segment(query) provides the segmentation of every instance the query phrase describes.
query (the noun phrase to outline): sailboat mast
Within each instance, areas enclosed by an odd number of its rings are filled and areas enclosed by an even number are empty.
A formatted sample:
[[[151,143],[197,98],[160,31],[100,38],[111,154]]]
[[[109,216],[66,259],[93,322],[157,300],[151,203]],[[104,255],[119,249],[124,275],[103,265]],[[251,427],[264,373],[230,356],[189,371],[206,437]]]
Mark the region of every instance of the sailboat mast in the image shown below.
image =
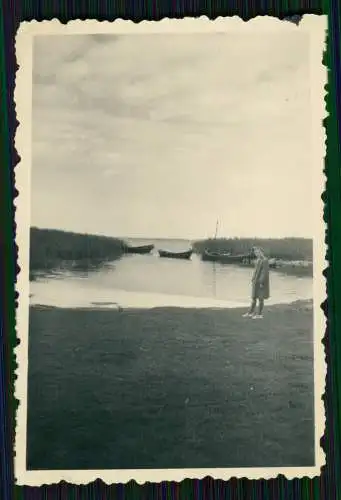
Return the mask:
[[[214,239],[218,238],[217,237],[218,232],[218,228],[219,222],[217,218],[216,225],[215,234]]]

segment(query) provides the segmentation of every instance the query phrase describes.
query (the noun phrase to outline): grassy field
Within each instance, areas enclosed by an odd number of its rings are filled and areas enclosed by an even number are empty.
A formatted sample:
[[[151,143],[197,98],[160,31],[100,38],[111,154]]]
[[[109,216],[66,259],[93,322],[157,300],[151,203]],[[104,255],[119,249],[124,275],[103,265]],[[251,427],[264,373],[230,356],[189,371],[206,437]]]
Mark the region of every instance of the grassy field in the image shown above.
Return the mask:
[[[75,469],[294,466],[308,466],[314,463],[312,308],[310,303],[298,303],[293,305],[270,307],[263,321],[241,319],[242,310],[192,310],[170,309],[111,311],[46,309],[34,307],[30,311],[28,425],[28,469]]]

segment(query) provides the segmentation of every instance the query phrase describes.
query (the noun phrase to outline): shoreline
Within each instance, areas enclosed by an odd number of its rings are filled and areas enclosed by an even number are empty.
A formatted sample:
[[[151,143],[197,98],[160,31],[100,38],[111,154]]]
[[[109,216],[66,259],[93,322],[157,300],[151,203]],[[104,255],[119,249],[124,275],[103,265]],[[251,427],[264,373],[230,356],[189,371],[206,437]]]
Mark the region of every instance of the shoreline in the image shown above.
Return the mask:
[[[35,302],[37,303],[30,303],[29,308],[37,311],[42,310],[46,311],[48,310],[81,311],[116,312],[129,311],[154,311],[161,310],[174,311],[178,310],[197,311],[203,310],[212,311],[228,311],[243,310],[249,307],[249,304],[240,304],[227,307],[227,306],[224,307],[220,305],[193,306],[187,305],[170,305],[166,304],[162,305],[156,305],[147,307],[132,305],[125,306],[121,304],[112,302],[113,303],[92,304],[85,306],[80,305],[71,307],[66,305],[64,306]],[[265,311],[284,310],[290,309],[303,310],[313,309],[314,305],[313,299],[301,299],[288,302],[265,304]]]

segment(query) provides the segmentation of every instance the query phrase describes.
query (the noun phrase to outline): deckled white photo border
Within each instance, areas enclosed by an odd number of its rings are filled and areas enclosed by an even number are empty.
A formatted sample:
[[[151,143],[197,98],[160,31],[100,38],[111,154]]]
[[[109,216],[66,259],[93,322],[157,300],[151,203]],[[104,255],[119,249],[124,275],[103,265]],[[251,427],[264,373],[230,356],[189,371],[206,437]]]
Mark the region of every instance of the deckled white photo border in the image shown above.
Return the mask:
[[[325,455],[319,443],[325,428],[325,413],[322,398],[325,388],[326,366],[322,341],[326,327],[326,321],[320,305],[326,298],[326,284],[322,272],[327,267],[322,195],[325,188],[325,178],[323,173],[325,152],[325,131],[321,124],[326,115],[324,99],[327,70],[322,64],[327,26],[327,16],[305,15],[298,26],[292,23],[269,17],[258,17],[247,22],[237,17],[216,19],[212,21],[207,18],[164,19],[156,22],[146,21],[136,24],[131,21],[100,22],[95,20],[72,21],[64,25],[57,20],[24,22],[20,25],[16,38],[16,55],[19,68],[16,75],[15,104],[19,123],[14,145],[21,159],[15,170],[16,186],[20,196],[15,200],[17,229],[18,261],[21,270],[17,277],[16,289],[19,293],[19,302],[16,314],[16,329],[20,343],[15,352],[18,366],[16,373],[15,396],[20,402],[17,414],[15,444],[15,475],[17,484],[37,486],[65,481],[75,484],[86,484],[100,478],[106,483],[125,483],[133,479],[139,483],[169,481],[180,481],[186,478],[199,479],[209,476],[213,478],[227,480],[232,477],[255,479],[268,479],[283,475],[288,479],[317,476],[325,462]],[[28,345],[29,283],[29,249],[32,118],[32,53],[33,37],[43,35],[107,34],[121,34],[140,35],[154,33],[234,33],[275,32],[282,31],[305,31],[311,38],[310,62],[313,122],[312,130],[313,170],[314,218],[316,222],[314,240],[314,339],[315,413],[315,467],[245,468],[117,470],[48,470],[30,471],[26,469],[26,442]]]

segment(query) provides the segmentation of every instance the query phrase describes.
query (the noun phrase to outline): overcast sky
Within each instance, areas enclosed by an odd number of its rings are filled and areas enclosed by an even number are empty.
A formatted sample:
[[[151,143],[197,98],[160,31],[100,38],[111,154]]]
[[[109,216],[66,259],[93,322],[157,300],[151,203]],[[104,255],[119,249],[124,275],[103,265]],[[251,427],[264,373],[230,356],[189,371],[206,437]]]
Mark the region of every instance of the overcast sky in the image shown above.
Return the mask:
[[[218,34],[178,35],[171,34],[103,36],[78,35],[37,37],[34,47],[32,199],[32,225],[119,236],[197,238],[213,235],[217,218],[220,219],[220,236],[312,236],[310,114],[308,41],[302,33],[285,33],[242,36]]]

